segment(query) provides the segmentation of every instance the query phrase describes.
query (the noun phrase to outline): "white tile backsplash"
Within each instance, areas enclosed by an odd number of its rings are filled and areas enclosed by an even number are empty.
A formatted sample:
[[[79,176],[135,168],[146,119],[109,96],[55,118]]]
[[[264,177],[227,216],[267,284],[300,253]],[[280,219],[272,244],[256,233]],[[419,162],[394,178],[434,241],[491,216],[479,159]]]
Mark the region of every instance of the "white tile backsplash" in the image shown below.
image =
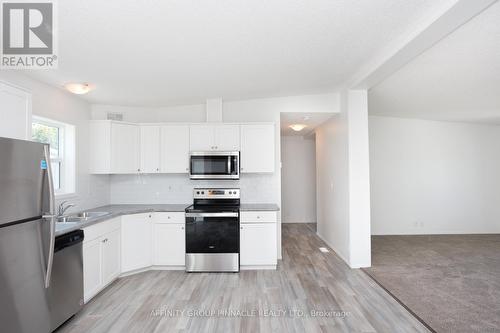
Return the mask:
[[[192,190],[196,187],[233,187],[241,189],[241,201],[244,203],[272,203],[279,204],[279,178],[274,174],[242,174],[239,181],[226,181],[190,180],[188,174],[150,174],[146,175],[110,175],[110,198],[111,204],[159,204],[163,203],[174,204],[192,203]]]

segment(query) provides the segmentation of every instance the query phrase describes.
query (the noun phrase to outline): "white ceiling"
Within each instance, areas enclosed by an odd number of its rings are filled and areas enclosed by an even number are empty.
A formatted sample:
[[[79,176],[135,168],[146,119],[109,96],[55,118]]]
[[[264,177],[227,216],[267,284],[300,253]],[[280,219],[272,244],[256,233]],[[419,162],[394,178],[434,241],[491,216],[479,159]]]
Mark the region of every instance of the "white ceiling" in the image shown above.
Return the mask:
[[[308,136],[313,134],[315,128],[322,124],[336,114],[334,113],[281,113],[280,116],[281,136]],[[304,129],[298,132],[291,129],[289,126],[295,124],[303,124],[307,126]]]
[[[57,86],[70,82],[89,82],[96,85],[96,90],[82,97],[94,103],[128,105],[153,106],[199,103],[210,97],[222,97],[226,100],[326,92],[342,84],[375,54],[381,51],[386,44],[414,30],[424,18],[434,15],[455,0],[269,0],[265,1],[247,0],[158,0],[144,1],[122,0],[103,0],[69,1],[58,1],[59,20],[59,70],[33,71],[28,74]]]
[[[500,2],[497,2],[424,53],[384,81],[369,91],[369,111],[371,115],[381,115],[451,121],[464,121],[500,124]]]

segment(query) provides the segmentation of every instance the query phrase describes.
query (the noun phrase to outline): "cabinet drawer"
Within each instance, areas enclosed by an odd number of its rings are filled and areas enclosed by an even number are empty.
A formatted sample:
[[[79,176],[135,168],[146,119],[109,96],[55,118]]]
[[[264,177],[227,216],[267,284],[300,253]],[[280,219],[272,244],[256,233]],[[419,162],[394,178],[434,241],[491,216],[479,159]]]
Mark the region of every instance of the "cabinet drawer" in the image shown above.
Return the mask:
[[[243,211],[242,213],[241,211],[240,222],[243,223],[273,223],[277,222],[277,215],[275,211]]]
[[[184,224],[185,222],[185,213],[183,212],[155,212],[154,215],[153,219],[153,223],[158,224],[169,223]]]
[[[102,222],[98,222],[97,224],[87,227],[83,228],[84,232],[84,243],[91,241],[98,238],[107,233],[109,233],[115,230],[120,229],[120,224],[121,220],[120,217],[118,217]]]

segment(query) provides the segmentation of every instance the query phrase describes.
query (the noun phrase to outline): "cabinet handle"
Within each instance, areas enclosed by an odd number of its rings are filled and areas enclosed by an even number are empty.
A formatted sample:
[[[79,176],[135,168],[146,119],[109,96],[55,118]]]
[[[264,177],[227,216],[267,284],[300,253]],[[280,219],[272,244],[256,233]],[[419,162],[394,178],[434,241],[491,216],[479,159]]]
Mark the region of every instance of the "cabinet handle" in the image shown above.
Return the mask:
[[[243,230],[243,227],[241,225],[240,229]]]
[[[159,171],[159,168],[157,168],[156,171]]]
[[[181,230],[184,230],[184,227],[181,227]]]
[[[184,169],[187,171],[189,171],[189,168]]]
[[[139,172],[142,170],[138,169],[136,170]]]
[[[255,217],[258,219],[260,219],[260,216]]]
[[[152,217],[150,213],[149,218],[151,218]]]
[[[172,217],[168,216],[167,219],[170,219]]]

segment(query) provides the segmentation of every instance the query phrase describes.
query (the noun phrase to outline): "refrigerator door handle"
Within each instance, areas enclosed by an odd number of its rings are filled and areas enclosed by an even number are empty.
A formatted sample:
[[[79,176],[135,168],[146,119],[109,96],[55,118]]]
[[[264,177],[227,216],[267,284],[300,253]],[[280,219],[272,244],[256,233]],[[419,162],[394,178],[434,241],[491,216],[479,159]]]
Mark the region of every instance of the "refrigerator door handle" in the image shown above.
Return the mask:
[[[50,220],[50,234],[49,247],[47,259],[47,263],[45,281],[45,288],[49,288],[50,284],[53,262],[54,257],[55,237],[55,224],[56,220],[55,209],[55,196],[53,182],[52,173],[52,169],[50,161],[50,146],[45,144],[44,149],[44,156],[46,163],[47,167],[46,171],[48,183],[49,193],[49,203],[50,215],[42,216],[45,218]]]

